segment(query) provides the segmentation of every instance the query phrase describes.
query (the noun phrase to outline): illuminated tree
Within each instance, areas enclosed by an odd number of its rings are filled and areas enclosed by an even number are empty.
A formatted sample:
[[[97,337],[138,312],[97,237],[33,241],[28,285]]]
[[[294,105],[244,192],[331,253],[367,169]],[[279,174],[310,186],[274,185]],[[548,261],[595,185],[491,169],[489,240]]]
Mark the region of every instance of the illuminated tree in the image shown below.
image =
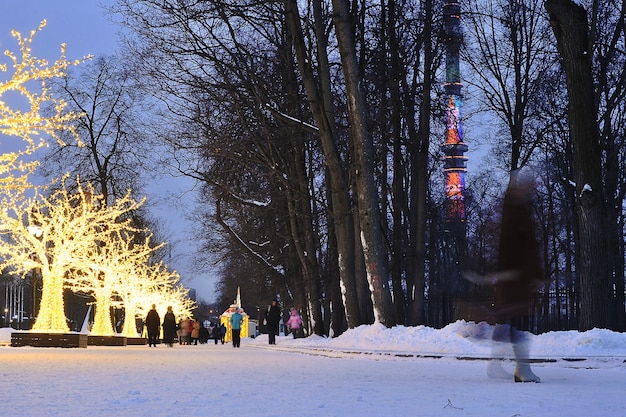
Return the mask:
[[[184,300],[173,300],[171,289],[176,287],[179,282],[180,278],[177,272],[171,270],[163,263],[150,264],[147,258],[145,262],[133,265],[133,270],[118,283],[117,291],[123,303],[125,315],[124,325],[121,334],[130,337],[136,337],[136,331],[134,319],[139,316],[143,318],[153,303],[157,305],[161,318],[165,314],[168,301],[183,306]]]
[[[128,230],[112,235],[107,242],[101,242],[92,255],[88,255],[86,262],[92,262],[91,267],[85,277],[78,276],[70,282],[70,288],[77,291],[90,292],[96,300],[94,323],[91,333],[108,335],[114,333],[110,313],[111,302],[114,297],[122,300],[125,311],[125,318],[123,335],[131,337],[137,336],[134,326],[134,319],[137,315],[138,307],[146,305],[146,301],[150,296],[153,288],[167,283],[172,280],[161,273],[160,265],[150,266],[150,255],[165,244],[153,245],[148,237],[141,242],[137,242],[138,231]]]
[[[133,271],[137,266],[148,263],[150,254],[161,246],[151,245],[149,237],[138,243],[136,238],[144,232],[130,228],[130,217],[126,221],[108,225],[105,230],[101,230],[101,236],[96,236],[89,250],[82,253],[80,259],[76,259],[75,263],[82,266],[81,269],[69,275],[65,286],[73,291],[91,294],[96,299],[94,323],[91,333],[101,335],[111,335],[115,333],[112,324],[110,311],[113,298],[120,296],[122,288],[130,286],[137,290],[141,285]]]
[[[78,139],[75,129],[70,124],[80,114],[64,111],[66,103],[51,96],[46,83],[50,79],[64,76],[67,68],[82,61],[69,62],[65,58],[65,44],[61,45],[61,57],[50,67],[47,61],[34,58],[30,53],[32,40],[37,31],[45,27],[45,21],[25,39],[17,32],[13,32],[21,48],[20,59],[10,51],[4,52],[13,62],[14,74],[10,79],[0,84],[0,134],[21,138],[24,143],[14,151],[0,155],[0,268],[23,277],[37,267],[41,272],[43,285],[40,312],[32,329],[50,332],[68,332],[65,315],[63,292],[65,288],[90,294],[96,299],[96,314],[93,332],[97,334],[113,334],[110,312],[111,300],[115,297],[124,298],[129,317],[135,317],[134,309],[145,306],[148,299],[158,297],[163,299],[162,304],[176,306],[181,313],[188,314],[193,304],[187,297],[187,291],[179,283],[179,275],[160,265],[149,267],[151,254],[164,245],[151,245],[147,231],[131,227],[131,215],[144,203],[134,201],[128,194],[111,202],[104,195],[96,195],[91,184],[83,186],[78,178],[71,193],[66,186],[68,175],[63,178],[60,188],[47,197],[37,191],[32,198],[24,198],[24,190],[31,188],[27,177],[38,165],[38,160],[26,161],[22,160],[47,144],[41,135],[53,137],[63,145],[60,135],[63,131]],[[5,93],[25,100],[24,110],[11,108],[6,104]],[[43,104],[55,108],[51,117],[45,117],[40,114]],[[7,72],[7,66],[0,64],[0,71]],[[137,302],[132,299],[134,294],[141,294]]]
[[[189,298],[189,290],[177,281],[175,281],[166,286],[159,288],[157,292],[160,301],[158,304],[161,308],[160,313],[162,318],[165,313],[167,306],[172,306],[173,311],[178,320],[189,317],[192,317],[192,310],[196,307],[196,303]]]
[[[100,204],[100,199],[93,196],[91,185],[84,188],[79,183],[76,192],[69,193],[64,186],[48,197],[38,194],[35,198],[18,202],[8,203],[5,209],[0,211],[0,232],[6,239],[0,247],[0,267],[4,267],[23,277],[35,268],[40,268],[43,286],[40,311],[32,329],[53,332],[66,332],[68,328],[65,320],[63,290],[66,277],[81,271],[83,275],[94,264],[89,264],[84,254],[94,252],[93,247],[107,242],[113,228],[125,226],[119,219],[142,205],[127,196],[106,207]]]
[[[36,30],[31,31],[30,36],[25,38],[17,31],[12,31],[12,36],[17,39],[21,52],[19,56],[8,50],[4,53],[10,60],[14,71],[10,78],[0,83],[0,134],[5,135],[0,140],[9,143],[11,137],[20,138],[11,141],[11,145],[3,148],[16,150],[0,154],[0,196],[5,197],[10,192],[17,192],[16,195],[21,195],[25,189],[30,187],[28,176],[38,165],[38,160],[24,161],[24,157],[45,146],[46,142],[40,135],[47,135],[61,141],[58,132],[66,131],[77,137],[70,122],[80,116],[76,113],[64,113],[66,103],[51,96],[46,82],[51,79],[64,76],[68,66],[79,64],[82,60],[68,61],[65,56],[65,44],[61,44],[61,55],[51,66],[46,59],[37,59],[31,55],[31,45],[36,33],[46,26],[45,19]],[[52,116],[42,116],[41,111],[44,105],[52,105],[54,112]],[[8,64],[0,64],[0,71],[6,73],[9,69]],[[8,98],[16,102],[18,108],[13,108],[8,105]]]

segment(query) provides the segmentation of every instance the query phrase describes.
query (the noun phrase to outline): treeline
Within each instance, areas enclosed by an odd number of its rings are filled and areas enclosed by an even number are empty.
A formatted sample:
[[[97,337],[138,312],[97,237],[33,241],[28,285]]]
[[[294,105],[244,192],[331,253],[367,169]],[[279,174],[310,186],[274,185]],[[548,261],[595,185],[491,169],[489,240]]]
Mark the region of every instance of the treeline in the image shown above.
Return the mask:
[[[482,0],[461,3],[464,40],[462,55],[465,141],[471,148],[467,189],[467,246],[456,262],[451,256],[443,207],[445,197],[440,149],[444,136],[444,92],[445,50],[442,37],[442,0],[275,1],[230,0],[119,0],[115,9],[127,31],[121,61],[151,105],[143,117],[150,120],[143,134],[158,140],[167,150],[162,161],[201,183],[197,233],[203,244],[200,262],[219,265],[219,299],[229,304],[239,286],[250,314],[278,296],[283,304],[300,306],[310,332],[337,335],[349,328],[376,321],[385,325],[442,325],[462,314],[456,301],[489,300],[488,290],[459,284],[451,269],[469,269],[485,275],[495,269],[500,198],[510,171],[523,168],[534,173],[539,189],[535,207],[547,283],[541,291],[539,314],[549,317],[552,329],[605,327],[620,330],[626,327],[624,308],[624,130],[626,78],[624,48],[624,2],[604,1],[536,0]],[[587,102],[573,101],[581,87]],[[574,77],[587,71],[591,78],[576,81]]]

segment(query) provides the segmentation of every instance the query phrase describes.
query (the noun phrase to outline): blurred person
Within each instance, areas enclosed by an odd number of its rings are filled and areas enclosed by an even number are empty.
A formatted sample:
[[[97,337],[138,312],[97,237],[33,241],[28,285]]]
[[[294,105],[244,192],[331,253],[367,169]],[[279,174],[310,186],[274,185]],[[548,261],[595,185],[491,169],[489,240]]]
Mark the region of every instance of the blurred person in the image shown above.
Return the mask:
[[[180,343],[183,345],[189,345],[191,340],[191,334],[192,326],[191,319],[189,318],[185,318],[179,323],[180,335]]]
[[[219,340],[221,340],[221,329],[219,325],[220,324],[213,324],[211,321],[210,332],[211,337],[214,341],[214,344],[217,345]]]
[[[158,339],[159,335],[160,327],[160,317],[156,309],[156,305],[152,303],[152,308],[148,313],[145,320],[145,325],[147,330],[148,340],[149,347],[156,347],[156,343]]]
[[[498,261],[498,273],[495,282],[495,308],[496,324],[492,338],[497,344],[501,342],[510,342],[514,353],[516,365],[514,373],[514,382],[540,382],[540,378],[531,371],[529,360],[529,346],[527,334],[529,323],[529,311],[531,299],[541,284],[543,275],[539,255],[538,245],[535,235],[535,225],[532,214],[532,200],[534,193],[534,184],[530,177],[522,177],[518,171],[513,171],[503,202],[501,230]],[[491,377],[498,374],[498,362],[492,360],[487,370]]]
[[[164,317],[162,325],[163,331],[163,342],[172,348],[174,342],[175,334],[176,336],[177,327],[175,315],[174,315],[172,306],[168,306],[167,311]]]
[[[200,326],[199,331],[199,340],[201,344],[206,344],[211,336],[210,335],[210,329],[209,329],[203,325],[205,324],[201,322],[199,322]]]
[[[279,332],[279,325],[281,317],[281,311],[278,305],[278,300],[274,299],[268,309],[266,314],[267,330],[269,337],[269,344],[276,344],[276,337]]]

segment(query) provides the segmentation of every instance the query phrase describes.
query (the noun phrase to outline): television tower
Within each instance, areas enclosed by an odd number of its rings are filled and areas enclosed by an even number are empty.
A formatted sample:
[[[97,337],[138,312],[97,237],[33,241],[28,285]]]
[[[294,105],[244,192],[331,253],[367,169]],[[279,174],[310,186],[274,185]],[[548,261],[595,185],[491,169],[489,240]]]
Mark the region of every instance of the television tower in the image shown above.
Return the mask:
[[[461,115],[461,91],[462,87],[460,74],[459,51],[463,38],[460,21],[460,3],[456,1],[450,1],[444,4],[444,19],[443,34],[446,47],[446,81],[444,86],[446,95],[446,138],[441,148],[444,155],[444,170],[446,182],[446,223],[465,223],[465,178],[467,157],[463,155],[469,148],[463,141],[463,135]],[[466,227],[462,227],[464,233]]]
[[[443,154],[445,181],[445,214],[444,263],[441,276],[435,286],[435,292],[442,300],[441,320],[444,325],[462,317],[462,308],[459,302],[461,296],[466,295],[467,286],[462,277],[466,246],[465,179],[467,158],[463,155],[469,148],[463,141],[463,134],[461,114],[462,90],[459,60],[459,52],[463,39],[461,27],[461,7],[458,1],[450,0],[443,5],[443,42],[446,47],[446,78],[444,87],[446,99],[446,131],[445,140],[441,147]]]

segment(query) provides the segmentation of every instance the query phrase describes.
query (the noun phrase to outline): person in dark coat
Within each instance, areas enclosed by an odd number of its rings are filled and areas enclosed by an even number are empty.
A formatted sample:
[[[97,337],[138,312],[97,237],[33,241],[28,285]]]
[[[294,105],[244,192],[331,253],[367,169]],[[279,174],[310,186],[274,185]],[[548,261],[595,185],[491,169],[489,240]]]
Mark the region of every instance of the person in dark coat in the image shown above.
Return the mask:
[[[494,339],[500,342],[508,330],[516,361],[514,380],[518,382],[540,382],[540,378],[533,373],[529,364],[528,345],[525,331],[528,331],[530,303],[533,295],[539,288],[543,280],[538,244],[535,235],[535,226],[532,213],[532,200],[534,192],[534,184],[532,180],[521,176],[518,171],[513,171],[504,199],[498,262],[498,279],[495,285],[496,328],[503,331],[494,330]]]
[[[218,323],[212,327],[212,337],[214,340],[214,344],[216,345],[219,343],[218,342],[222,340],[222,333],[220,324]]]
[[[224,344],[225,342],[225,338],[227,329],[226,328],[224,324],[220,322],[219,327],[219,331],[221,344]]]
[[[206,328],[203,323],[200,323],[200,331],[199,340],[201,344],[206,344],[210,337],[210,333],[209,329]]]
[[[145,325],[147,330],[148,340],[149,347],[156,347],[156,343],[159,335],[160,325],[160,316],[156,310],[156,306],[154,303],[151,310],[148,313],[145,320]]]
[[[163,329],[163,340],[169,347],[173,347],[174,340],[176,333],[177,329],[177,325],[175,316],[173,312],[172,306],[168,306],[167,311],[164,317],[162,325]]]
[[[266,316],[267,330],[269,337],[269,344],[276,344],[276,337],[279,333],[279,325],[281,318],[281,312],[280,308],[276,299],[273,299],[268,309]]]

